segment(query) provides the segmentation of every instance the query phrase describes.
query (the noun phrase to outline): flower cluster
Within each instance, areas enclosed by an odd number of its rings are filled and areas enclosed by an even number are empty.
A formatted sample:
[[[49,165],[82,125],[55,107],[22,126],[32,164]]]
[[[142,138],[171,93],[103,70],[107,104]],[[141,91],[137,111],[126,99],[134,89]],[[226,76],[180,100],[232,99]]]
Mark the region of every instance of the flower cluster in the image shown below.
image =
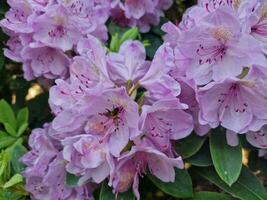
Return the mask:
[[[163,28],[167,33],[164,40],[171,45],[176,59],[176,68],[174,77],[181,76],[193,82],[199,106],[198,121],[201,125],[208,125],[213,128],[221,126],[227,129],[227,135],[228,143],[235,146],[238,142],[237,134],[246,134],[248,141],[253,145],[260,148],[267,148],[267,134],[266,130],[267,118],[267,103],[266,99],[267,89],[266,47],[267,23],[267,8],[266,2],[257,0],[233,1],[226,1],[199,0],[198,5],[194,6],[186,11],[181,22],[176,26],[171,23],[164,24]]]
[[[77,50],[80,56],[75,56],[70,67],[70,77],[66,79],[56,79],[56,85],[51,88],[49,103],[55,117],[50,126],[50,130],[46,132],[50,139],[61,146],[58,154],[52,153],[52,158],[59,154],[62,162],[62,173],[69,173],[79,177],[78,184],[82,186],[88,183],[100,183],[108,177],[109,185],[113,188],[115,193],[127,191],[131,186],[137,198],[140,198],[138,190],[139,177],[149,172],[165,182],[174,181],[175,177],[174,167],[183,168],[183,162],[181,158],[174,150],[173,141],[186,137],[192,132],[194,126],[192,117],[187,104],[181,102],[177,97],[181,91],[180,84],[167,73],[174,66],[174,62],[169,45],[163,45],[157,52],[152,62],[146,60],[145,48],[141,42],[129,40],[121,45],[119,52],[115,53],[107,53],[100,41],[91,35],[78,41]],[[33,175],[34,169],[39,168],[36,162],[28,167],[25,174],[28,183]],[[46,184],[47,172],[42,174],[41,184]],[[43,166],[48,167],[54,162],[50,158]],[[34,198],[41,199],[30,189]],[[47,148],[47,145],[40,145],[40,149]],[[193,93],[191,86],[188,82],[189,91]],[[47,153],[48,149],[38,150]],[[57,168],[49,169],[51,173]],[[195,104],[196,99],[189,103]],[[35,152],[35,146],[31,152]]]
[[[173,2],[172,0],[145,0],[147,1],[141,0],[127,0],[123,2],[120,1],[122,0],[114,0],[111,5],[111,16],[113,20],[117,23],[122,26],[128,26],[133,27],[137,26],[140,30],[142,32],[148,32],[150,28],[151,25],[156,25],[160,22],[160,17],[164,15],[163,11],[166,10],[171,7],[171,6]]]
[[[23,63],[24,76],[28,81],[40,77],[48,79],[68,78],[69,74],[69,66],[73,57],[77,54],[77,43],[82,38],[87,38],[90,34],[105,42],[108,38],[107,29],[105,23],[110,16],[120,24],[124,21],[124,25],[140,27],[141,31],[148,31],[151,25],[157,25],[160,18],[163,14],[162,10],[165,10],[170,7],[172,0],[166,0],[154,1],[150,0],[145,3],[142,1],[125,1],[124,5],[121,1],[103,0],[11,0],[7,0],[10,9],[6,14],[4,19],[0,21],[0,27],[11,37],[6,44],[8,48],[4,52],[5,56],[14,61]],[[125,17],[121,17],[119,13],[124,13]]]
[[[149,172],[164,182],[175,181],[175,167],[183,169],[183,161],[174,149],[174,142],[190,135],[193,131],[200,136],[206,135],[210,129],[221,126],[227,129],[227,142],[233,146],[238,144],[238,134],[245,134],[249,143],[261,149],[267,149],[267,70],[266,66],[267,28],[267,4],[259,0],[230,1],[226,0],[200,0],[197,5],[186,11],[180,24],[166,23],[162,28],[166,33],[164,43],[157,51],[152,61],[146,60],[145,48],[141,42],[129,40],[122,44],[118,52],[108,52],[99,40],[90,34],[85,37],[75,37],[75,55],[70,62],[68,79],[59,78],[50,90],[49,104],[55,117],[51,124],[34,131],[31,137],[32,150],[22,160],[28,167],[24,174],[27,181],[27,188],[35,199],[45,199],[44,195],[56,195],[60,199],[90,199],[94,185],[108,179],[114,193],[127,192],[131,187],[138,200],[140,196],[138,191],[139,179]],[[122,9],[126,17],[133,18],[133,25],[140,25],[134,20],[139,19],[149,11],[141,9],[145,2],[128,0],[123,3],[115,1],[112,9]],[[65,51],[73,47],[73,43],[49,40],[35,32],[30,40],[38,38],[51,45],[49,48]],[[67,173],[79,177],[78,188],[65,188],[62,184]],[[42,19],[55,12],[34,17],[39,20],[35,24],[39,31],[52,26],[38,26]],[[164,1],[152,1],[159,3],[155,6],[168,4]],[[35,48],[48,48],[39,46],[43,42],[39,41]],[[71,29],[81,34],[83,29]],[[50,180],[58,175],[57,181]],[[48,185],[48,180],[52,183],[59,185]],[[25,52],[29,57],[34,54]],[[45,159],[42,152],[46,152]],[[66,36],[72,38],[72,34]]]
[[[107,30],[105,23],[109,16],[110,4],[110,0],[71,0],[69,1],[61,0],[7,0],[11,8],[6,14],[4,19],[0,21],[0,25],[10,38],[6,44],[8,48],[4,52],[7,57],[17,62],[23,62],[24,77],[28,80],[40,77],[51,79],[59,78],[68,76],[68,68],[70,63],[71,55],[75,53],[75,48],[80,38],[87,37],[87,35],[94,35],[103,40],[107,39]]]

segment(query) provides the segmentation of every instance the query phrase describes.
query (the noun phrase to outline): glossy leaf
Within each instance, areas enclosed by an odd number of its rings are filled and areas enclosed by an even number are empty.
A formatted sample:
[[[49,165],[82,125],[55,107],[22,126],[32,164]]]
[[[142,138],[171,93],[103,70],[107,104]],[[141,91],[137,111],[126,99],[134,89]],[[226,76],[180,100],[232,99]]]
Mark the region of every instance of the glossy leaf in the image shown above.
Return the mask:
[[[206,141],[199,151],[194,155],[189,158],[185,159],[184,161],[191,164],[192,165],[201,167],[205,167],[212,166],[212,161],[210,153],[208,141],[206,139]]]
[[[79,177],[69,173],[66,174],[65,185],[68,187],[77,187],[79,179],[80,179]]]
[[[188,198],[193,196],[193,190],[191,178],[187,171],[186,170],[176,169],[176,177],[174,182],[169,182],[167,183],[163,182],[154,176],[152,175],[148,175],[150,180],[161,190],[166,193],[174,197],[181,198]]]
[[[186,158],[190,157],[199,151],[205,141],[206,137],[200,137],[195,134],[191,134],[190,136],[184,139],[182,139],[176,142],[175,148],[177,153],[181,156],[183,157],[181,158]]]
[[[234,200],[234,198],[228,195],[222,193],[210,192],[199,192],[195,193],[193,198],[189,199],[190,200]]]
[[[266,200],[267,198],[267,194],[264,187],[254,174],[248,169],[245,167],[242,168],[241,174],[237,181],[230,187],[220,179],[215,170],[211,167],[207,168],[198,168],[193,171],[199,174],[199,175],[208,180],[219,187],[226,192],[230,194],[234,197],[238,198],[242,200]]]
[[[226,140],[226,136],[219,130],[221,129],[216,129],[216,133],[214,130],[210,136],[210,150],[213,163],[216,170],[216,171],[222,180],[230,186],[237,180],[240,174],[242,166],[242,150],[240,145],[233,147],[228,145]]]

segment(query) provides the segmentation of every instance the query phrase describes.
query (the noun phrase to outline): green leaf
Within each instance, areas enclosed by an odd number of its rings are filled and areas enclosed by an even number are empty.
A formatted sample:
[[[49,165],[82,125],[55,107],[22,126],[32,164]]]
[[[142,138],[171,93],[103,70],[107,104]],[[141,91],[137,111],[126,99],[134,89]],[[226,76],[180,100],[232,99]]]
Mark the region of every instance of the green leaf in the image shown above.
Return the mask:
[[[189,158],[185,159],[185,162],[190,163],[192,165],[201,167],[205,167],[212,166],[212,161],[209,148],[208,140],[206,140],[206,141],[199,151],[196,154]]]
[[[113,35],[111,40],[110,47],[110,51],[114,52],[118,52],[119,51],[120,43],[118,37],[118,33],[115,33],[115,35]]]
[[[210,192],[197,192],[199,193],[195,193],[193,198],[189,199],[190,200],[234,200],[234,198],[228,195],[222,193]]]
[[[22,175],[18,174],[14,174],[16,175],[12,176],[10,180],[4,184],[3,188],[5,189],[13,186],[19,183],[23,182],[23,178]]]
[[[215,170],[211,167],[208,168],[198,168],[194,169],[194,172],[198,173],[199,175],[208,180],[219,187],[226,192],[230,194],[234,197],[238,198],[242,200],[266,200],[267,198],[267,194],[264,187],[257,178],[250,170],[243,166],[240,176],[236,182],[230,187],[220,179],[221,178],[217,175]]]
[[[11,192],[5,191],[0,189],[0,200],[20,200],[23,196],[20,194],[14,193],[16,192]]]
[[[16,119],[13,111],[11,106],[4,100],[1,100],[0,103],[0,122],[9,124],[12,128],[13,126],[15,130],[16,128]]]
[[[108,31],[110,35],[115,35],[117,33],[120,38],[128,29],[129,31],[129,28],[127,27],[121,27],[115,24],[115,23],[111,21],[108,26]]]
[[[230,186],[237,180],[240,174],[242,166],[242,152],[241,145],[239,145],[235,147],[233,147],[227,144],[226,137],[219,129],[216,129],[216,132],[212,132],[210,136],[210,150],[213,163],[216,171],[223,181],[227,183]]]
[[[101,188],[99,198],[99,200],[115,200],[113,199],[120,200],[135,200],[135,197],[132,191],[130,190],[124,193],[119,193],[117,198],[115,198],[115,196],[112,191],[112,189],[108,186],[107,182],[103,182]]]
[[[139,33],[139,32],[138,28],[134,27],[135,28],[132,28],[125,32],[120,39],[120,45],[122,44],[127,40],[134,40],[138,37]]]
[[[150,45],[148,46],[146,46],[146,51],[147,55],[150,59],[154,59],[153,58],[157,49],[161,46],[163,42],[161,38],[153,34],[149,33],[145,34],[143,34],[142,37],[143,40],[147,40],[148,41]]]
[[[67,173],[65,181],[65,185],[68,187],[76,187],[78,186],[78,182],[80,178],[80,177],[74,175],[69,173]]]
[[[28,127],[28,123],[25,123],[21,125],[18,130],[16,134],[17,136],[21,136],[25,131]]]
[[[163,182],[154,176],[152,175],[148,175],[149,179],[161,190],[166,193],[172,196],[179,198],[188,198],[193,196],[193,190],[191,178],[187,171],[186,170],[176,169],[176,174],[175,181],[173,182],[169,182],[167,183]]]
[[[11,150],[11,160],[12,168],[15,173],[19,173],[23,171],[25,169],[25,165],[20,162],[20,158],[27,152],[27,150],[22,144],[18,144],[14,146]]]
[[[205,141],[206,137],[200,137],[193,133],[188,137],[187,137],[176,142],[175,148],[177,153],[184,158],[186,158],[190,157],[199,151]]]
[[[29,112],[28,108],[24,108],[20,110],[19,111],[17,115],[17,126],[20,127],[24,124],[28,123],[29,116]]]
[[[162,17],[160,18],[160,22],[157,26],[153,26],[151,29],[151,31],[155,34],[159,36],[163,36],[165,34],[164,30],[163,32],[161,28],[162,26],[162,25],[169,21],[167,18]]]
[[[8,135],[8,134],[2,131],[0,131],[0,149],[2,149],[12,145],[16,140],[17,139],[13,137]]]
[[[17,135],[15,130],[10,124],[6,123],[4,123],[5,130],[12,136],[16,137],[16,135]]]

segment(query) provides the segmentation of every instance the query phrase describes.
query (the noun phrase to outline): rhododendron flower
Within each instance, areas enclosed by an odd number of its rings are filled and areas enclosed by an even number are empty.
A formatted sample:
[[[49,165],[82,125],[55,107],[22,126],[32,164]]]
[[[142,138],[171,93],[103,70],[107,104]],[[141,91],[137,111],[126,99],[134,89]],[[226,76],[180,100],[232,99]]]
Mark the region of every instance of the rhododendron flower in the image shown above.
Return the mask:
[[[147,169],[152,174],[164,182],[173,182],[175,179],[175,172],[174,167],[183,168],[183,162],[181,157],[173,158],[169,157],[154,147],[149,140],[145,139],[141,141],[137,141],[136,146],[133,146],[130,152],[126,153],[120,157],[110,181],[116,193],[117,192],[124,192],[128,190],[132,184],[133,191],[138,200],[140,199],[140,195],[138,190],[139,182],[139,176],[143,177],[147,173]]]
[[[28,67],[24,67],[24,69],[30,70],[33,75],[33,77],[39,77],[43,76],[46,78],[50,79],[54,79],[58,77],[65,77],[67,74],[68,68],[70,63],[69,59],[62,51],[55,49],[47,47],[39,47],[37,48],[25,47],[21,52],[23,60],[25,60],[24,66],[25,65],[29,65]],[[30,72],[25,71],[25,74],[28,74]]]
[[[249,143],[258,148],[263,149],[267,149],[267,127],[265,124],[259,131],[253,132],[251,131],[246,134],[246,137]]]
[[[221,8],[205,17],[205,20],[197,26],[184,34],[181,42],[178,46],[182,54],[192,62],[186,73],[189,78],[194,78],[198,85],[202,85],[207,83],[212,80],[218,81],[223,79],[241,74],[243,67],[250,66],[253,64],[265,64],[266,60],[261,50],[253,38],[240,32],[240,23],[238,17],[230,10]]]
[[[139,27],[141,32],[148,32],[150,28],[151,25],[156,25],[158,24],[160,20],[160,16],[163,16],[163,10],[167,10],[172,4],[172,0],[162,0],[156,1],[148,0],[144,1],[140,0],[128,0],[124,2],[122,2],[119,0],[115,0],[111,5],[112,9],[111,12],[111,16],[114,21],[123,26],[127,25],[132,27],[135,26]]]
[[[147,89],[147,97],[151,98],[153,101],[158,99],[170,97],[175,97],[179,95],[180,93],[180,86],[178,82],[172,77],[168,74],[169,71],[174,67],[175,67],[174,57],[174,53],[169,43],[166,43],[161,46],[156,52],[150,67],[146,74],[141,78],[140,83],[143,87]]]
[[[59,48],[65,51],[72,49],[73,45],[77,43],[81,35],[81,34],[70,20],[70,16],[67,13],[61,6],[57,5],[56,5],[52,7],[45,13],[46,14],[41,15],[34,19],[33,24],[34,32],[33,37],[36,41],[41,42],[45,45],[47,45],[51,47]]]
[[[92,200],[92,189],[90,185],[85,186],[81,187],[71,188],[67,188],[64,183],[65,183],[66,172],[65,167],[65,162],[62,157],[60,150],[54,142],[47,134],[50,125],[46,124],[43,129],[35,129],[31,135],[29,141],[31,146],[31,150],[27,154],[22,157],[22,162],[27,165],[26,171],[22,173],[26,180],[26,189],[31,195],[33,199],[40,200],[61,199],[72,200],[76,200],[85,199]]]
[[[242,79],[233,78],[229,78],[220,82],[213,82],[200,89],[198,93],[201,112],[200,113],[200,122],[203,124],[209,124],[213,127],[220,125],[237,133],[244,133],[250,130],[255,131],[259,130],[267,121],[266,98],[266,69],[253,66],[249,72],[249,74]]]
[[[134,138],[139,135],[138,124],[139,117],[138,110],[138,105],[133,101],[130,98],[126,93],[125,89],[121,88],[105,90],[102,92],[99,90],[93,91],[89,94],[81,101],[77,102],[74,106],[69,109],[66,109],[57,115],[53,122],[53,128],[59,132],[71,132],[82,128],[88,134],[93,135],[98,137],[100,142],[106,140],[108,141],[109,148],[112,155],[118,156],[122,150],[127,144],[129,140]],[[77,118],[80,121],[77,123]]]
[[[163,152],[170,148],[171,144],[171,140],[176,140],[181,139],[187,136],[192,132],[193,128],[193,123],[191,115],[183,111],[189,107],[184,104],[180,103],[178,99],[172,98],[174,99],[167,99],[156,101],[152,106],[144,105],[142,108],[142,114],[140,119],[140,123],[141,129],[148,138],[152,141],[155,146]]]
[[[146,54],[145,49],[142,43],[138,41],[129,41],[131,40],[124,42],[120,47],[120,49],[118,53],[110,53],[108,56],[108,68],[109,76],[112,81],[118,85],[126,85],[128,81],[132,81],[134,85],[135,84],[145,75],[148,70],[150,66],[150,62],[146,60]]]
[[[77,135],[79,136],[70,137],[66,138],[62,143],[64,147],[63,151],[63,155],[64,159],[68,162],[66,166],[67,171],[73,174],[75,174],[81,177],[79,181],[82,184],[89,180],[98,183],[102,182],[113,170],[114,166],[113,159],[110,154],[108,146],[105,140],[100,142],[98,138],[92,135]]]
[[[31,6],[27,1],[23,0],[9,0],[8,3],[10,6],[11,7],[9,11],[5,14],[5,18],[0,21],[0,26],[4,27],[16,33],[30,33],[32,32],[32,28],[28,21],[28,19],[31,15],[32,14],[32,10]]]
[[[259,41],[259,45],[263,47],[263,50],[266,55],[267,51],[267,5],[265,1],[252,0],[250,1],[246,0],[241,2],[238,12],[242,22],[244,23],[243,29],[249,34]]]

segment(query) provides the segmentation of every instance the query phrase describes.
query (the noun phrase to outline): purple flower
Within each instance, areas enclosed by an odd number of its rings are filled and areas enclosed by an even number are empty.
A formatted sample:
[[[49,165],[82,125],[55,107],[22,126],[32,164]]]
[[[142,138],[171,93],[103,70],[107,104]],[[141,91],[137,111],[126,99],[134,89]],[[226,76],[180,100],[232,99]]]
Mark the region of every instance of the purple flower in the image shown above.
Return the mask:
[[[148,140],[145,139],[137,142],[136,146],[133,146],[130,152],[126,153],[120,157],[117,164],[113,174],[110,179],[110,183],[113,187],[116,192],[124,192],[128,190],[132,186],[134,193],[138,200],[140,199],[140,195],[138,190],[139,180],[139,176],[142,177],[147,173],[147,169],[152,174],[164,182],[173,182],[175,179],[175,172],[174,167],[183,168],[183,162],[181,157],[173,158],[169,157],[160,151],[155,148]]]
[[[265,124],[260,130],[255,132],[251,131],[246,134],[246,137],[249,143],[258,148],[263,149],[267,149],[267,127]]]
[[[180,103],[178,99],[174,98],[172,99],[166,99],[155,102],[152,106],[143,105],[142,110],[142,114],[140,119],[140,123],[141,129],[144,133],[154,144],[157,148],[164,152],[170,148],[171,144],[171,140],[176,140],[181,139],[187,136],[192,132],[193,128],[193,123],[191,115],[183,111],[189,107],[184,104]]]
[[[140,83],[143,87],[147,89],[147,96],[153,100],[153,101],[158,99],[170,97],[175,97],[179,95],[180,93],[180,86],[178,82],[172,77],[168,74],[170,70],[174,67],[175,67],[175,63],[174,52],[169,43],[165,43],[158,49],[154,57],[150,67],[148,71],[145,75],[145,76],[141,78]]]
[[[32,28],[28,22],[28,20],[32,13],[32,9],[30,4],[26,1],[22,0],[9,0],[8,3],[10,6],[11,7],[9,11],[5,14],[5,18],[4,19],[0,21],[0,26],[4,28],[8,29],[16,33],[30,33],[32,32]]]
[[[70,137],[66,138],[62,143],[64,147],[63,152],[63,156],[67,163],[66,168],[69,173],[75,174],[81,177],[79,181],[82,184],[89,180],[98,183],[102,182],[113,170],[114,166],[114,162],[109,152],[109,148],[105,140],[100,142],[98,138],[92,135],[77,135],[79,136]]]
[[[186,73],[189,78],[194,78],[198,85],[202,85],[207,83],[212,80],[218,81],[223,79],[241,74],[243,67],[255,64],[264,64],[266,60],[260,48],[252,37],[246,34],[242,34],[239,29],[241,29],[239,19],[231,9],[221,8],[205,17],[200,25],[197,26],[183,35],[182,42],[178,45],[182,55],[183,55],[188,59],[192,61]]]
[[[63,160],[60,150],[61,146],[56,145],[56,141],[52,140],[47,134],[50,127],[50,125],[46,124],[43,129],[35,129],[31,135],[29,142],[31,149],[27,154],[23,156],[22,161],[27,167],[23,174],[26,180],[26,184],[25,188],[30,194],[33,199],[40,200],[60,199],[69,200],[75,200],[86,199],[93,200],[91,186],[89,185],[81,187],[73,188],[67,188],[64,183],[65,183],[66,173],[65,167],[66,161]]]
[[[58,0],[59,3],[67,9],[67,13],[71,16],[71,23],[73,23],[83,35],[87,35],[90,34],[95,36],[104,41],[108,39],[107,30],[105,23],[109,17],[109,13],[111,0],[90,0],[92,1],[84,0],[69,0],[71,1]]]
[[[118,53],[110,53],[108,56],[108,68],[109,76],[112,81],[118,85],[126,85],[128,81],[132,81],[134,85],[135,84],[145,75],[148,70],[150,66],[150,62],[146,60],[146,54],[145,49],[142,43],[138,41],[129,41],[131,40],[124,42],[120,47],[120,49]]]
[[[138,124],[139,117],[138,110],[138,105],[134,101],[133,102],[122,87],[117,89],[111,89],[102,91],[99,89],[92,91],[88,95],[68,109],[66,109],[57,115],[53,122],[53,128],[59,132],[71,132],[83,129],[86,133],[98,137],[99,141],[107,140],[108,142],[109,149],[112,155],[118,156],[122,150],[127,144],[129,140],[134,138],[139,135]]]
[[[199,90],[198,94],[200,105],[200,123],[205,124],[209,124],[213,127],[220,125],[237,133],[244,133],[250,130],[253,131],[258,131],[267,122],[266,97],[266,69],[253,66],[246,77],[242,79],[233,78],[229,78],[220,82],[212,82]]]
[[[33,27],[34,31],[33,38],[37,41],[42,43],[47,46],[61,49],[65,51],[72,49],[74,44],[76,44],[81,36],[81,33],[76,29],[75,25],[71,23],[70,17],[62,6],[56,5],[51,7],[45,13],[39,16],[33,20]]]
[[[28,46],[28,47],[23,48],[21,52],[22,57],[24,61],[24,65],[23,69],[25,70],[24,74],[28,74],[27,70],[30,70],[30,73],[32,73],[34,78],[35,77],[41,77],[41,76],[49,79],[53,79],[61,77],[65,77],[67,74],[68,68],[70,63],[69,59],[61,50],[55,49],[48,47],[42,47],[32,48]],[[24,78],[28,78],[27,76]]]
[[[112,9],[111,10],[111,16],[114,21],[121,25],[126,25],[132,27],[136,26],[139,27],[140,31],[143,32],[148,32],[150,28],[151,25],[156,25],[158,24],[160,20],[160,16],[163,16],[163,10],[167,10],[172,4],[172,0],[163,0],[155,1],[149,0],[145,1],[139,0],[128,0],[123,3],[119,0],[115,0],[111,5]]]

